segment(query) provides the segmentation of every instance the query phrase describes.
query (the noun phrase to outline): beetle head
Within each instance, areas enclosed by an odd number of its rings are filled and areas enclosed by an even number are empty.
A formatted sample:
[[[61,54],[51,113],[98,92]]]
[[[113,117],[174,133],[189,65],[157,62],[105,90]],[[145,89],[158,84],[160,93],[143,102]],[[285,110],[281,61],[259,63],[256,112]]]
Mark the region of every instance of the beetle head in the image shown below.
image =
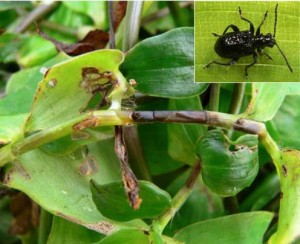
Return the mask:
[[[276,40],[274,38],[271,33],[267,33],[264,37],[265,37],[264,40],[264,41],[266,45],[266,46],[271,47],[272,47],[276,44]]]

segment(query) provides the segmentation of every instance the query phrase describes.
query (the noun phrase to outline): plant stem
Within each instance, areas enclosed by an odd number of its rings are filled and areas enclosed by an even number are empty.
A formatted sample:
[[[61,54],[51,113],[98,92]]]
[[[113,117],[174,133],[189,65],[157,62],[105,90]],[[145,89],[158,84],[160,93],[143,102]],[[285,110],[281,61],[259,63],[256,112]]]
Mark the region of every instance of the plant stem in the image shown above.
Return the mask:
[[[234,85],[232,97],[231,103],[229,109],[229,113],[232,114],[238,114],[240,111],[244,96],[245,91],[246,83],[238,83],[234,84]]]
[[[50,12],[60,4],[59,2],[55,2],[55,1],[48,4],[42,4],[34,9],[33,11],[28,14],[22,22],[21,24],[16,27],[15,32],[17,33],[21,33],[25,32],[30,25],[34,22],[37,21]]]
[[[199,162],[197,162],[194,166],[188,179],[185,185],[174,197],[171,203],[172,207],[159,217],[153,221],[152,227],[157,233],[161,234],[168,223],[175,215],[188,198],[193,189],[195,184],[197,181],[200,171],[201,167]]]
[[[221,83],[212,83],[210,86],[210,92],[209,109],[211,111],[218,111],[219,109],[219,101],[220,93]]]
[[[180,27],[185,25],[184,20],[184,16],[182,14],[181,8],[179,4],[179,2],[175,1],[169,1],[165,2],[167,3],[169,9],[174,22],[177,27]]]
[[[123,43],[122,47],[123,51],[126,51],[133,47],[138,39],[139,34],[140,24],[142,14],[143,2],[141,1],[129,1],[127,4],[127,9],[125,19],[125,26],[123,38]]]
[[[228,129],[232,128],[246,133],[258,135],[266,149],[272,157],[280,158],[280,152],[276,144],[267,132],[264,124],[262,123],[245,119],[239,117],[242,115],[234,115],[210,111],[132,111],[96,110],[96,111],[84,113],[73,119],[56,126],[37,132],[14,144],[13,145],[9,144],[0,149],[0,166],[1,166],[17,157],[18,155],[65,136],[91,127],[123,125],[160,122],[161,123],[182,123],[205,124],[209,126],[214,126]]]
[[[113,9],[113,1],[108,1],[108,8],[109,24],[110,28],[109,29],[109,45],[110,49],[115,49],[116,47],[115,38],[115,34],[113,26],[114,26],[114,22]]]
[[[48,212],[42,208],[41,207],[40,222],[38,234],[38,244],[43,244],[47,243],[47,242],[51,229],[53,217],[53,215]]]

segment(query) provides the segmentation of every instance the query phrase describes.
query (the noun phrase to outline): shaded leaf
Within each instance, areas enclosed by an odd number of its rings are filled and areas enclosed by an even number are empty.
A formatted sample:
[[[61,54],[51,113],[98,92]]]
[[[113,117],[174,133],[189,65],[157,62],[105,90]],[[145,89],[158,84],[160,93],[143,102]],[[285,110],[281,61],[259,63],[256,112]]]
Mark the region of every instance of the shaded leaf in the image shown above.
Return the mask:
[[[197,157],[195,147],[196,149],[196,144],[199,138],[205,133],[207,129],[204,125],[173,124],[168,124],[168,138],[169,136],[168,150],[169,154],[175,159],[184,163],[192,165],[196,162]],[[193,97],[185,99],[170,99],[169,104],[169,110],[201,110],[202,108],[199,97]]]
[[[116,182],[104,185],[100,185],[92,180],[91,183],[91,188],[93,196],[93,199],[99,211],[106,217],[114,220],[121,221],[126,221],[139,218],[152,218],[160,214],[171,206],[171,198],[168,193],[160,189],[152,183],[144,181],[139,181],[139,195],[142,200],[141,205],[139,209],[133,210],[129,204],[128,200],[125,193],[123,183],[121,182]]]
[[[184,27],[182,28],[178,28],[165,33],[142,41],[132,48],[127,54],[124,62],[121,67],[121,71],[127,79],[134,79],[137,83],[136,90],[148,95],[155,96],[173,98],[180,98],[194,96],[203,92],[206,88],[208,84],[194,84],[194,33],[193,28]]]
[[[299,142],[300,134],[300,126],[299,128],[300,114],[299,108],[300,100],[300,96],[286,96],[285,99],[277,113],[273,119],[277,129],[280,136],[279,144],[284,148],[288,147],[293,148],[300,150],[300,140]]]
[[[105,237],[105,236],[96,232],[92,230],[90,230],[80,225],[75,224],[62,218],[54,216],[51,231],[49,237],[47,241],[47,244],[55,244],[78,243],[80,240],[80,244],[90,244],[96,242]]]
[[[163,233],[169,236],[172,236],[184,227],[203,220],[219,217],[224,215],[224,209],[221,197],[216,194],[211,192],[204,184],[200,176],[193,189],[193,191],[174,217],[169,223],[165,229]],[[190,174],[190,170],[187,170],[182,174],[175,178],[172,183],[168,186],[167,190],[173,197],[179,191],[186,182],[187,179]],[[201,206],[201,208],[198,207]]]
[[[246,111],[246,116],[249,118],[264,122],[270,120],[274,117],[282,103],[286,95],[288,88],[288,83],[252,83],[252,97],[250,102]]]
[[[35,203],[27,196],[24,193],[20,192],[18,193],[12,197],[10,206],[14,219],[9,231],[10,235],[24,235],[28,233],[33,227],[37,227],[39,224],[39,206]]]
[[[273,214],[269,212],[251,212],[247,213],[244,213],[227,216],[201,222],[191,225],[179,231],[174,237],[175,238],[189,244],[207,243],[214,244],[219,244],[221,239],[223,244],[241,243],[246,244],[260,244],[263,242],[263,238],[264,234],[268,227],[273,217]]]

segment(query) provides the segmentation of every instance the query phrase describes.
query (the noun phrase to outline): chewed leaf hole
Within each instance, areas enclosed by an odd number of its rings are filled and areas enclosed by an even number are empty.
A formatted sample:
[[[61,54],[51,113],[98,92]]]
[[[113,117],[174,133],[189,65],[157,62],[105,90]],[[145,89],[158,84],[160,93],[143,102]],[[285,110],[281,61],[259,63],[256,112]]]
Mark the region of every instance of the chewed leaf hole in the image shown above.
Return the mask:
[[[96,159],[93,157],[87,157],[84,161],[79,167],[79,173],[84,176],[88,176],[94,174],[98,172],[98,165]]]

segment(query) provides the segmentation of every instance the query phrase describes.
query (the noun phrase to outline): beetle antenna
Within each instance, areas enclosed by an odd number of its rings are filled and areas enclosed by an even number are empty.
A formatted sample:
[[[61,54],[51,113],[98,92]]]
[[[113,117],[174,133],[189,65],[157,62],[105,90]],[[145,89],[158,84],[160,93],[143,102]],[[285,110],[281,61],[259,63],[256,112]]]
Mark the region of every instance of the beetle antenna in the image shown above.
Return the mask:
[[[274,32],[273,37],[275,38],[276,33],[277,19],[277,14],[278,4],[277,2],[275,9],[275,19],[274,28]]]
[[[283,57],[291,73],[292,72],[293,74],[293,71],[289,63],[288,62],[287,58],[286,57],[276,42],[275,43],[275,44]]]

